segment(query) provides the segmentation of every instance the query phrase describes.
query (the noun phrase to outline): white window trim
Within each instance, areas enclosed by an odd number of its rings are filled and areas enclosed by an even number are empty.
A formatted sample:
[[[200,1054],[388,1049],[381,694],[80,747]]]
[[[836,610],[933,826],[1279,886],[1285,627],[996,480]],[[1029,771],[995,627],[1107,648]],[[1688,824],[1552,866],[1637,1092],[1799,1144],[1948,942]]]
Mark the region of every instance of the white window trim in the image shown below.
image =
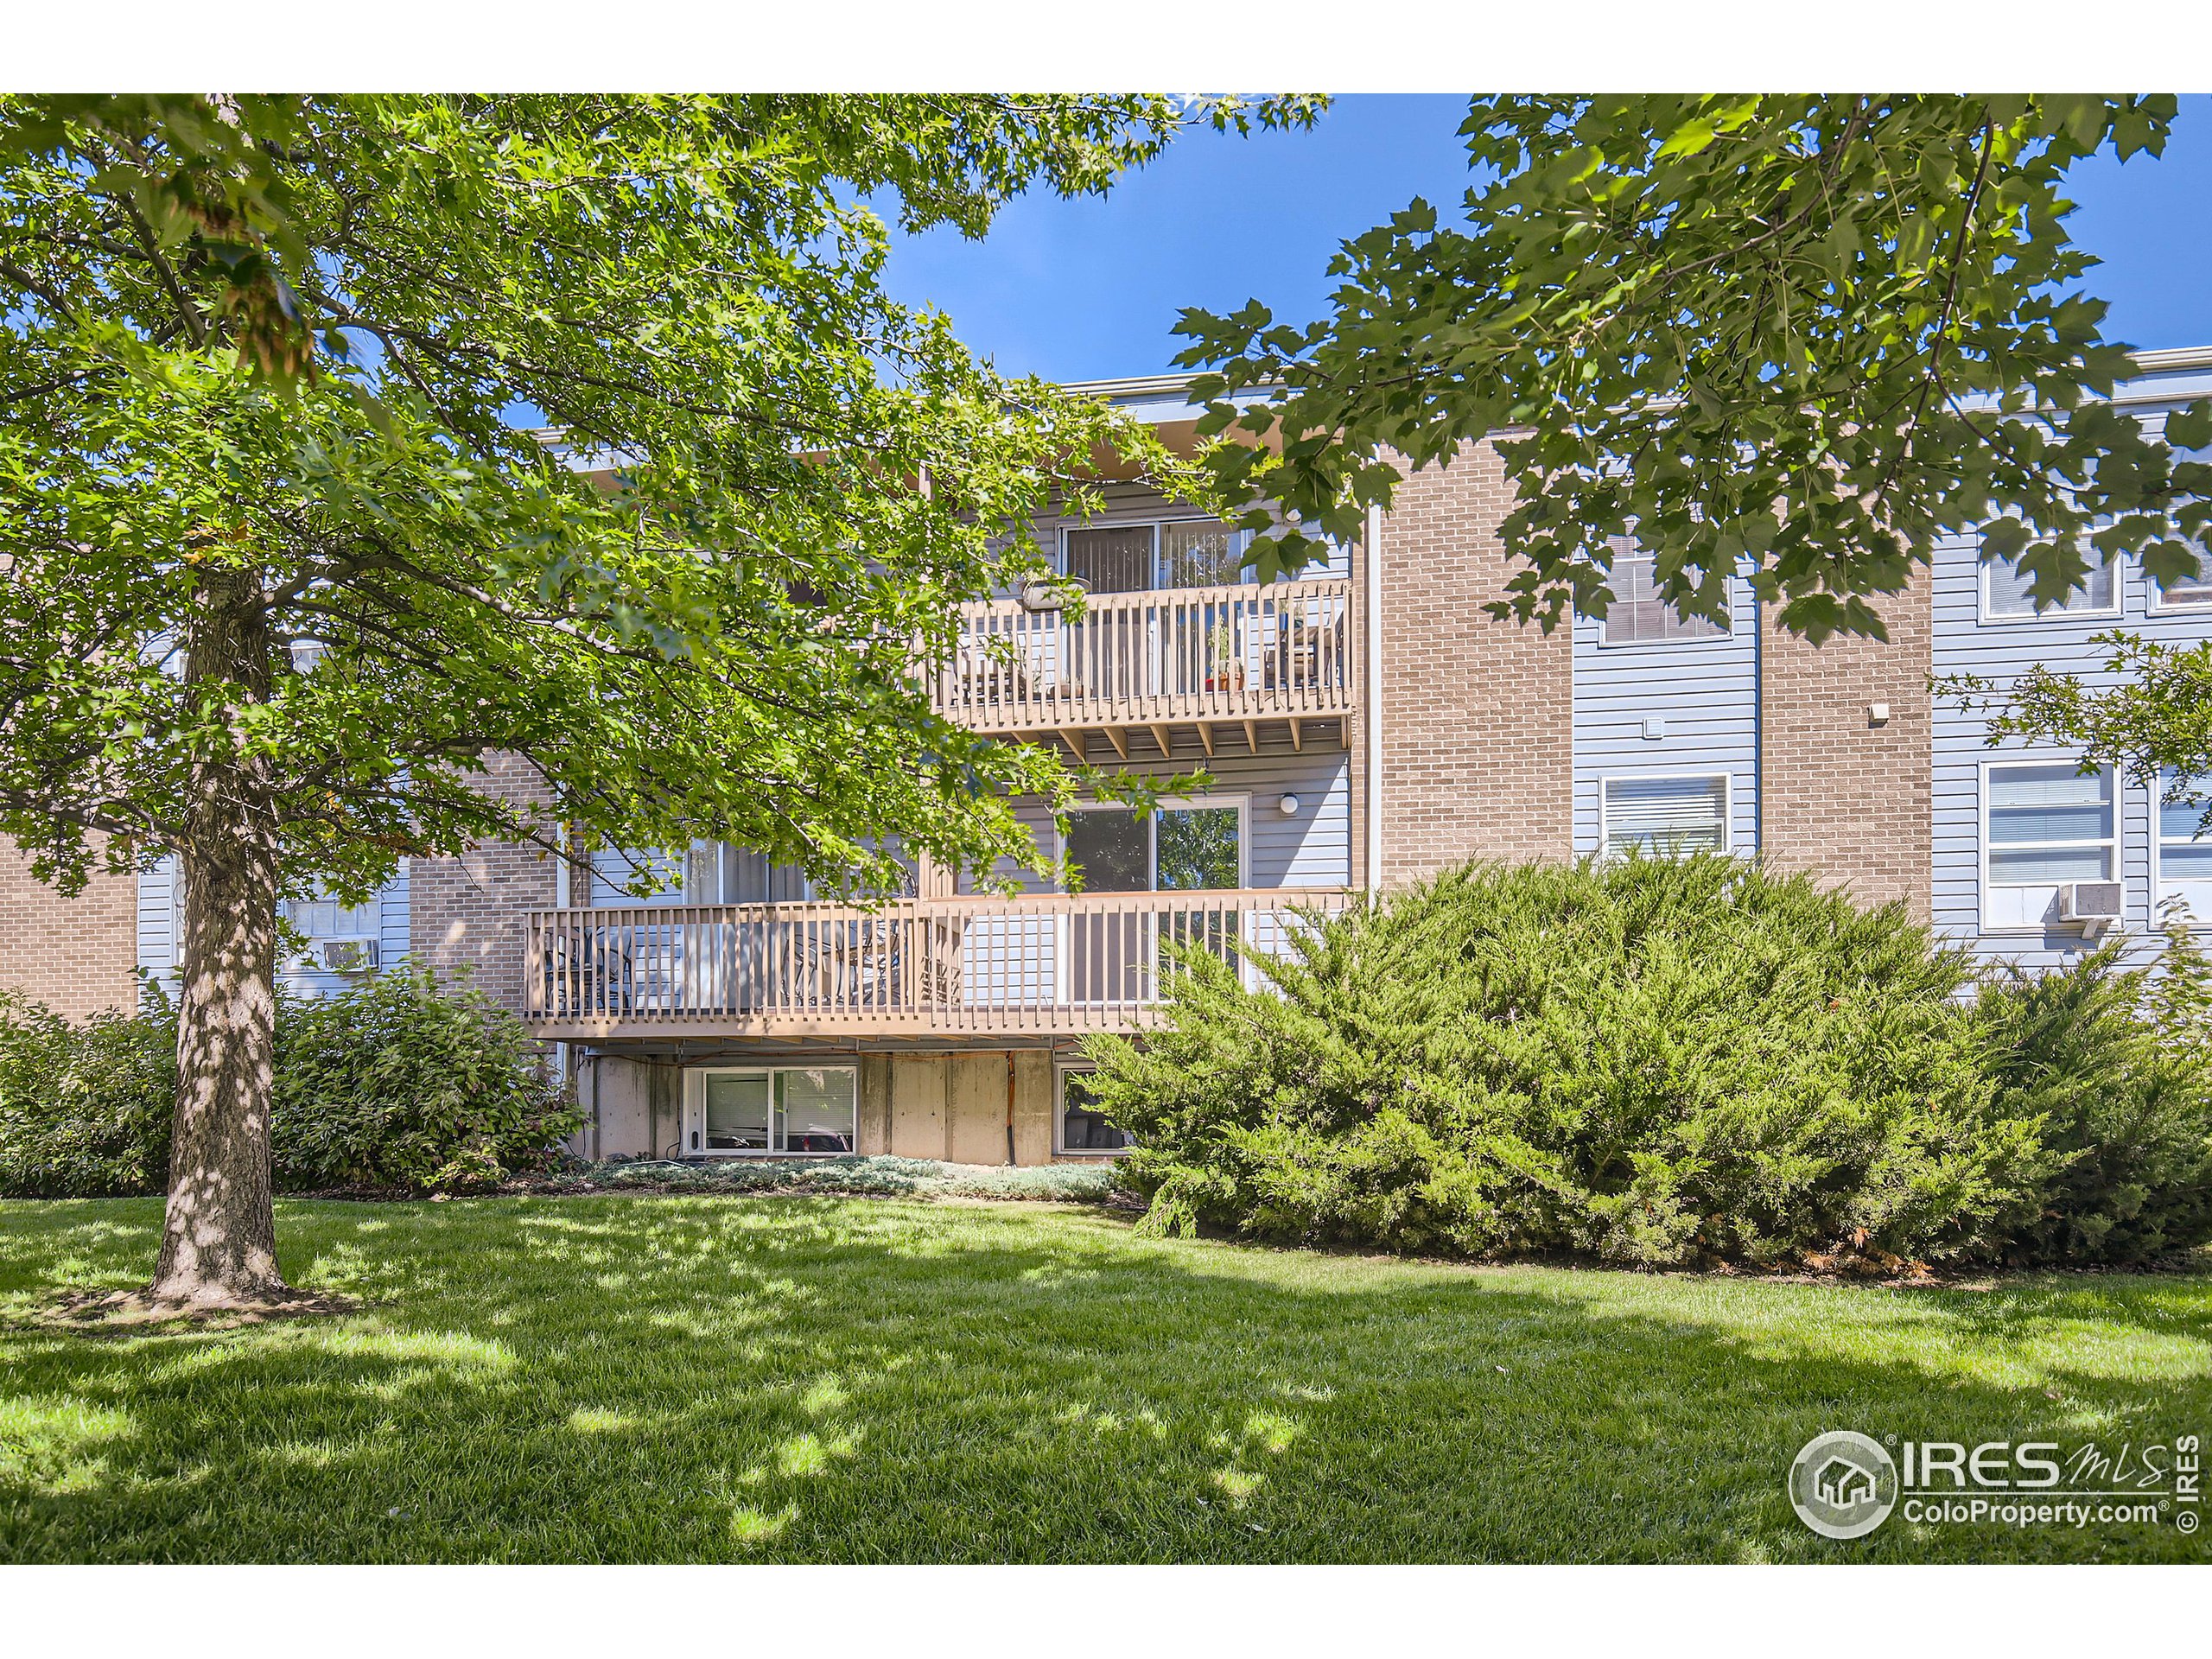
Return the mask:
[[[1980,935],[1998,937],[2042,937],[2050,931],[2048,924],[1994,926],[1989,919],[1989,895],[1997,886],[2010,891],[2068,885],[2048,882],[1993,883],[1990,874],[1991,837],[1991,772],[1997,769],[2078,764],[2082,757],[2077,753],[2030,751],[1980,761],[1979,765],[1977,920]],[[2112,833],[2101,842],[2092,840],[2044,842],[2007,842],[2006,850],[2107,847],[2110,854],[2111,880],[2121,883],[2123,911],[2126,903],[2124,854],[2125,804],[2121,782],[2112,766],[2101,767],[2107,778],[2112,811]]]
[[[2160,907],[2167,898],[2162,867],[2163,849],[2168,839],[2163,832],[2162,821],[2164,787],[2163,780],[2154,780],[2151,788],[2148,808],[2151,916],[2154,927],[2158,923]],[[2190,932],[2212,932],[2212,913],[2198,914],[2192,909],[2187,922]],[[2212,839],[2212,830],[2206,830],[2192,840]]]
[[[360,908],[368,911],[366,928],[347,932],[309,933],[299,928],[291,911],[294,900],[284,900],[282,909],[283,921],[307,939],[306,947],[286,960],[288,971],[319,973],[337,972],[348,974],[359,970],[352,969],[333,970],[324,968],[321,947],[330,944],[365,944],[377,948],[371,966],[380,965],[385,890],[380,887]],[[176,913],[181,921],[181,911],[180,875]],[[330,899],[310,899],[297,902],[336,903]],[[173,925],[173,936],[180,930]],[[172,959],[175,960],[174,944]]]
[[[1993,610],[1990,585],[1994,565],[1980,556],[1978,546],[1970,550],[1976,562],[1978,626],[1989,627],[2042,626],[2062,622],[2107,620],[2120,617],[2125,610],[2127,560],[2125,555],[2115,555],[2111,561],[2113,599],[2110,606],[2096,608],[2052,607],[2024,614],[1998,614]]]
[[[1715,646],[1735,638],[1740,600],[1735,586],[1738,577],[1731,575],[1728,594],[1728,621],[1714,633],[1654,640],[1611,640],[1606,619],[1598,619],[1598,650],[1631,651],[1644,649],[1672,650],[1689,646]],[[1655,556],[1644,553],[1633,562],[1656,563]],[[1616,558],[1616,566],[1624,561]]]
[[[1607,786],[1613,782],[1650,783],[1681,781],[1710,782],[1717,778],[1724,783],[1721,845],[1715,850],[1723,855],[1732,855],[1735,849],[1734,826],[1734,772],[1688,771],[1662,772],[1640,772],[1607,773],[1599,777],[1599,831],[1597,849],[1600,860],[1610,857],[1610,813]]]
[[[2208,551],[2199,557],[2202,569],[2198,580],[2205,588],[2205,597],[2177,601],[2168,601],[2162,585],[2145,576],[2146,613],[2150,615],[2200,615],[2212,611],[2212,551]]]
[[[1065,1144],[1065,1081],[1070,1075],[1090,1075],[1096,1072],[1096,1065],[1084,1061],[1056,1060],[1052,1105],[1053,1156],[1067,1158],[1114,1160],[1125,1156],[1135,1148],[1128,1147],[1109,1148],[1069,1148]]]
[[[739,1064],[687,1066],[683,1072],[683,1118],[682,1157],[688,1159],[771,1159],[823,1158],[858,1155],[858,1063],[842,1061],[822,1065]],[[854,1151],[847,1154],[791,1152],[770,1147],[760,1149],[712,1150],[706,1148],[704,1114],[706,1080],[710,1074],[767,1074],[770,1079],[770,1135],[774,1136],[776,1075],[785,1071],[843,1071],[852,1075],[854,1106]]]
[[[1147,530],[1151,537],[1149,566],[1152,585],[1145,591],[1157,593],[1192,590],[1162,588],[1162,531],[1168,526],[1190,524],[1221,525],[1220,520],[1200,516],[1171,515],[1163,517],[1121,518],[1104,517],[1088,523],[1061,524],[1057,538],[1056,569],[1063,577],[1069,573],[1069,539],[1073,533],[1086,531],[1109,530]],[[1253,532],[1230,528],[1232,551],[1240,556],[1249,549]],[[1250,568],[1240,566],[1237,582],[1224,585],[1250,586],[1257,580]]]
[[[1148,887],[1141,891],[1159,892],[1156,812],[1165,810],[1234,808],[1238,813],[1238,891],[1249,890],[1250,883],[1250,857],[1251,795],[1248,793],[1212,793],[1197,796],[1159,798],[1154,804],[1154,815],[1147,818]],[[1133,810],[1124,803],[1090,800],[1071,804],[1070,812],[1097,810]],[[1057,860],[1064,864],[1067,856],[1066,835],[1055,827]]]

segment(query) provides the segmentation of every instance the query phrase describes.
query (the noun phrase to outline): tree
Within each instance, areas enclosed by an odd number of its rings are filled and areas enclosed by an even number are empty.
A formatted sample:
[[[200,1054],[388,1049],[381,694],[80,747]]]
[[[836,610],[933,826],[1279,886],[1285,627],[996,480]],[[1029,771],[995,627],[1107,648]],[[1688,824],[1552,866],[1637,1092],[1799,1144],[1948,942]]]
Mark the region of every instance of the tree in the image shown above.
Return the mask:
[[[2135,554],[2164,582],[2191,575],[2212,515],[2212,465],[2175,458],[2164,437],[2101,401],[2133,368],[2127,348],[2101,338],[2105,304],[2072,289],[2095,262],[2068,237],[2063,178],[2073,163],[2108,146],[2122,156],[2161,151],[2177,107],[2171,97],[1478,97],[1463,128],[1476,178],[1460,227],[1422,201],[1344,245],[1332,315],[1304,328],[1280,326],[1256,301],[1229,317],[1184,313],[1211,431],[1274,441],[1217,445],[1212,468],[1257,529],[1277,498],[1304,528],[1256,545],[1263,575],[1309,556],[1312,531],[1356,536],[1367,507],[1389,503],[1399,474],[1376,449],[1387,445],[1414,465],[1449,463],[1462,444],[1492,434],[1520,499],[1501,535],[1522,565],[1491,611],[1553,628],[1571,607],[1603,616],[1614,548],[1631,536],[1652,550],[1659,592],[1688,614],[1724,615],[1729,576],[1742,568],[1783,625],[1816,642],[1835,632],[1886,637],[1877,601],[1901,590],[1943,537],[1978,535],[1985,556],[2017,557],[2039,600],[2054,603],[2086,577],[2085,546]],[[2212,420],[2201,403],[2168,421],[2177,448]],[[1239,412],[1229,392],[1273,387],[1265,406]]]
[[[2084,771],[2099,765],[2119,766],[2134,784],[2156,791],[2153,803],[2201,809],[2198,834],[2212,831],[2212,641],[2184,646],[2116,630],[2094,637],[2093,642],[2107,648],[2107,683],[2094,685],[2037,665],[2005,688],[1974,675],[1948,676],[1937,683],[1939,692],[1955,696],[1968,711],[1986,714],[1990,742],[2011,736],[2078,749]]]
[[[1190,122],[1302,121],[1308,105],[1061,98],[55,98],[1,104],[0,540],[0,826],[61,889],[172,853],[181,872],[180,1076],[167,1223],[149,1295],[159,1305],[241,1306],[283,1299],[269,1190],[268,1109],[279,898],[315,886],[362,898],[409,855],[450,854],[489,836],[569,850],[563,825],[640,845],[728,838],[844,884],[893,880],[893,845],[969,867],[1034,854],[1005,797],[1066,798],[1070,779],[1043,752],[982,741],[931,712],[925,671],[952,648],[955,603],[1035,564],[1025,524],[1103,444],[1160,459],[1102,410],[979,367],[936,315],[896,305],[880,288],[884,227],[859,199],[882,191],[909,228],[945,223],[979,235],[1002,200],[1029,185],[1096,192]],[[544,785],[534,804],[487,792],[480,774],[496,753],[521,755]]]

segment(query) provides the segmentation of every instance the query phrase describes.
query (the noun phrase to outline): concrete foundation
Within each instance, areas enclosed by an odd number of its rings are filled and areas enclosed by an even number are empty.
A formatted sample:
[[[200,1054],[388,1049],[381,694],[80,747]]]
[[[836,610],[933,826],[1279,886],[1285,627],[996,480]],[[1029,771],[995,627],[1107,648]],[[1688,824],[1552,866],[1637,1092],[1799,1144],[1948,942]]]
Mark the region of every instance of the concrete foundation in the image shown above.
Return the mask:
[[[1037,1165],[1054,1161],[1052,1118],[1057,1105],[1054,1056],[1047,1048],[950,1052],[807,1056],[800,1064],[855,1065],[858,1072],[856,1137],[859,1153],[986,1165]],[[588,1122],[575,1145],[583,1155],[601,1158],[682,1156],[684,1067],[674,1060],[601,1053],[577,1062],[577,1096]],[[760,1064],[793,1065],[785,1055]]]

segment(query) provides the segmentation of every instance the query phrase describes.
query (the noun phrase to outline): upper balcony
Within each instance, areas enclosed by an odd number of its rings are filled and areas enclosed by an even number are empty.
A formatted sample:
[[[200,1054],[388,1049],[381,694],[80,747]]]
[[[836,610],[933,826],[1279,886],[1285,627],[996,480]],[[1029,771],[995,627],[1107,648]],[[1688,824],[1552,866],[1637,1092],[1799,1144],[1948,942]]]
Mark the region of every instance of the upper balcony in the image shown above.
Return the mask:
[[[1355,700],[1353,583],[1344,577],[1313,580],[1090,594],[1080,616],[1007,601],[963,607],[961,645],[934,690],[939,711],[978,730],[1015,735],[1060,735],[1080,747],[1082,733],[1100,732],[1126,760],[1131,731],[1147,731],[1164,755],[1175,728],[1194,728],[1209,755],[1222,728],[1238,729],[1255,748],[1259,722],[1287,722],[1293,747],[1302,748],[1310,725],[1335,721],[1338,734]]]

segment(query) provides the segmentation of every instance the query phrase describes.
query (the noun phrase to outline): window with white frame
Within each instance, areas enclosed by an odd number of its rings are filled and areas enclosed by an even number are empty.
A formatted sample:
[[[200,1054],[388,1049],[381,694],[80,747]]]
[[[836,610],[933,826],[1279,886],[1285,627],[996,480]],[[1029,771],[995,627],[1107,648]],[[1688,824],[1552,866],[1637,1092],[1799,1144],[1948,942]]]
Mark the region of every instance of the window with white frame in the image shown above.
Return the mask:
[[[2117,880],[2116,817],[2113,771],[2106,766],[2084,772],[2071,760],[1992,764],[1986,769],[1984,795],[1985,925],[2000,928],[2039,926],[2051,918],[2058,888],[2072,883]]]
[[[1613,555],[1609,583],[1613,596],[1601,626],[1601,645],[1609,645],[1663,644],[1720,637],[1729,634],[1730,624],[1700,616],[1685,616],[1659,594],[1655,556],[1626,538],[1611,538]]]
[[[1089,1068],[1062,1067],[1058,1072],[1058,1096],[1055,1116],[1055,1152],[1065,1154],[1111,1154],[1122,1153],[1135,1144],[1132,1135],[1113,1124],[1099,1108],[1096,1094],[1094,1072]]]
[[[2117,609],[2114,567],[2107,556],[2093,548],[2083,550],[2089,562],[2083,585],[2075,588],[2059,603],[2038,607],[2031,593],[2032,576],[2012,560],[1990,560],[1983,562],[1984,615],[1990,620],[2018,620],[2067,615],[2091,615],[2112,613]]]
[[[2159,584],[2154,587],[2155,607],[2160,610],[2212,607],[2212,543],[2197,546],[2198,571],[2196,576],[2180,580],[2170,585]]]
[[[856,1147],[857,1071],[851,1066],[784,1067],[696,1067],[685,1071],[686,1149],[694,1156],[850,1154]]]
[[[306,939],[305,957],[312,965],[337,969],[372,969],[378,966],[380,909],[376,897],[359,905],[346,905],[319,890],[315,894],[286,901],[285,918],[292,929]]]
[[[2212,925],[2212,828],[2205,825],[2209,800],[2191,798],[2197,791],[2181,789],[2173,772],[2162,774],[2154,806],[2157,827],[2156,868],[2159,901],[2178,901],[2186,907],[2190,921],[2196,925]],[[2197,790],[2206,787],[2201,779]]]
[[[1647,855],[1675,855],[1702,851],[1725,851],[1728,846],[1729,779],[1726,774],[1668,777],[1618,777],[1601,781],[1601,848],[1606,858],[1624,857],[1633,851]]]

